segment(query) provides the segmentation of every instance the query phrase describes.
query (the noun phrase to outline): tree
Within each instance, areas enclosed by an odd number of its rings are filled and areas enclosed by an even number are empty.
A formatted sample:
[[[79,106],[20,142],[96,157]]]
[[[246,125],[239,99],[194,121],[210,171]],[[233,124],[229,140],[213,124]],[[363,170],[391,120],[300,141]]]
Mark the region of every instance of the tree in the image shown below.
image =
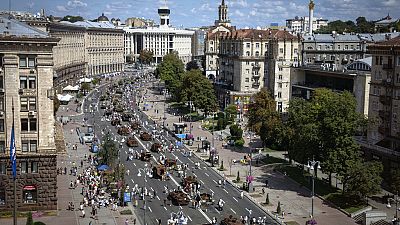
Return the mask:
[[[159,75],[160,79],[164,81],[166,85],[166,89],[167,87],[171,95],[173,100],[180,102],[182,98],[181,95],[182,83],[184,72],[184,66],[183,62],[179,59],[178,55],[175,51],[164,56],[162,63],[161,63],[157,66],[156,73]]]
[[[233,104],[231,104],[227,106],[224,110],[224,111],[226,115],[226,119],[227,117],[228,121],[233,122],[235,119],[237,115],[237,109],[235,105]]]
[[[73,23],[80,21],[84,21],[84,18],[80,16],[76,16],[66,15],[68,16],[64,16],[61,21],[67,21]]]
[[[108,133],[107,133],[104,138],[104,140],[101,147],[99,153],[98,151],[98,155],[101,161],[101,163],[109,166],[113,166],[118,155],[118,150],[116,147],[114,140],[112,140],[111,135]]]
[[[241,139],[243,134],[243,130],[236,124],[235,124],[231,126],[230,127],[230,132],[232,140],[236,140],[234,141]]]
[[[33,223],[32,212],[29,211],[27,215],[27,220],[26,225],[33,225]]]
[[[280,201],[278,201],[278,203],[276,211],[279,216],[282,212]]]
[[[236,182],[240,182],[240,174],[238,170],[237,173]]]
[[[269,195],[269,193],[267,193],[266,198],[265,204],[268,205],[270,204]]]
[[[86,94],[90,91],[90,83],[82,83],[81,86],[81,88],[80,88],[83,93]]]
[[[146,65],[150,64],[153,60],[153,52],[145,49],[144,49],[140,51],[139,59],[142,64],[146,64]]]
[[[191,61],[187,63],[186,68],[187,71],[194,70],[200,70],[200,66],[199,68],[197,61]]]
[[[381,186],[382,179],[380,175],[383,171],[383,167],[381,163],[372,161],[370,162],[363,162],[359,159],[350,169],[348,173],[350,175],[346,185],[344,183],[344,189],[346,193],[355,196],[359,197],[360,199],[364,199],[365,197],[379,193],[381,190],[380,184]]]
[[[183,77],[182,82],[180,93],[181,99],[183,101],[192,101],[195,108],[196,109],[204,110],[203,111],[207,116],[209,112],[215,111],[217,107],[217,102],[215,92],[212,84],[206,77],[202,75],[200,70],[190,70],[185,73]]]

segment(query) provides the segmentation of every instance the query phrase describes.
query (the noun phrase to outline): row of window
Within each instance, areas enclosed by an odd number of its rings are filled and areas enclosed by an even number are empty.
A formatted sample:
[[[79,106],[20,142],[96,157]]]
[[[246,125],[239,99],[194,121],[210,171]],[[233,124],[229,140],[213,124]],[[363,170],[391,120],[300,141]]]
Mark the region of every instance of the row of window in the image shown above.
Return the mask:
[[[28,132],[37,131],[37,119],[35,118],[23,118],[20,120],[21,128],[21,132]],[[5,126],[4,119],[0,119],[0,132],[5,132]]]
[[[23,188],[23,203],[28,204],[33,204],[37,203],[37,191],[35,186],[31,185],[28,185]],[[6,203],[6,193],[4,188],[0,188],[0,206],[4,206]]]
[[[23,161],[21,162],[20,163],[20,167],[16,169],[18,170],[19,169],[22,175],[23,174],[34,173],[38,173],[38,167],[39,163],[36,161]],[[0,162],[0,175],[6,175],[7,173],[7,163],[5,162]]]
[[[21,97],[20,100],[20,111],[24,112],[29,111],[36,111],[37,109],[37,104],[36,97]],[[0,96],[0,111],[4,111],[5,110],[4,105],[4,96]]]
[[[37,140],[22,140],[21,142],[22,152],[32,152],[36,153],[37,151]],[[0,154],[5,154],[6,152],[5,141],[0,141]]]
[[[375,56],[375,65],[383,65],[384,63],[384,56]],[[389,65],[393,65],[393,60],[392,56],[389,56],[385,57],[386,59],[386,63]],[[397,66],[400,66],[400,56],[398,56],[396,62],[397,60]]]

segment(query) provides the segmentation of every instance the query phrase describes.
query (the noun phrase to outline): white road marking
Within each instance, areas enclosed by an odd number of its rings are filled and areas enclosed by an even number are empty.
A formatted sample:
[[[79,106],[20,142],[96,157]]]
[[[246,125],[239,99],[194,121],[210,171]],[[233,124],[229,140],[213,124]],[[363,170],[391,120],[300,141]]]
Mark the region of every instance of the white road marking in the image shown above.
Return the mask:
[[[199,181],[203,184],[205,183],[201,180]]]
[[[192,221],[191,217],[189,216],[187,216],[190,221]]]
[[[206,219],[209,223],[212,223],[211,219],[202,211],[204,210],[198,209],[200,212]]]
[[[149,188],[153,191],[155,190],[151,187]]]
[[[214,207],[215,210],[219,215],[220,213],[218,209]]]
[[[151,213],[152,211],[152,210],[149,206],[148,208]]]
[[[235,215],[236,213],[231,207],[230,209]]]
[[[238,201],[234,196],[233,198],[237,203]]]
[[[134,181],[135,180],[131,179],[132,183],[134,183]]]
[[[155,197],[159,200],[161,199],[157,196]]]
[[[164,205],[164,208],[167,212],[167,209]]]
[[[191,159],[187,159],[192,163],[194,163]]]
[[[215,192],[211,189],[209,190],[213,193]]]
[[[180,209],[182,209],[182,206],[179,206]]]
[[[205,175],[209,177],[209,174],[205,173]]]
[[[133,164],[136,168],[136,164],[134,163]]]
[[[213,181],[215,184],[219,184],[214,180]]]
[[[227,193],[228,195],[228,191],[226,189],[222,189]]]

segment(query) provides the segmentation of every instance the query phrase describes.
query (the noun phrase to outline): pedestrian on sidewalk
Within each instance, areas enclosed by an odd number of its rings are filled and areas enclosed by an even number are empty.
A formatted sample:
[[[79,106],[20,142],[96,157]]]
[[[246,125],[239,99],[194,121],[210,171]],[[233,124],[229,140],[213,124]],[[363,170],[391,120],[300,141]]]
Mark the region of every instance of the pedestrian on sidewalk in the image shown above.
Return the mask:
[[[129,220],[127,218],[125,221],[125,225],[129,225]]]

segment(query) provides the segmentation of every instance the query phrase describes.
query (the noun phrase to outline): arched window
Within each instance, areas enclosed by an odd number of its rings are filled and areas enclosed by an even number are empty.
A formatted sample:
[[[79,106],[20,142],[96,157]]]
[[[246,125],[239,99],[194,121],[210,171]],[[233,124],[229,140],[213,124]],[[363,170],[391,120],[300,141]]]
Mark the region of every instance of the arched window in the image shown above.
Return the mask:
[[[213,52],[213,47],[212,48],[211,46],[210,51]]]
[[[258,51],[256,51],[255,54],[256,58],[257,57],[260,55]]]
[[[250,51],[247,51],[246,54],[246,56],[250,56]]]

